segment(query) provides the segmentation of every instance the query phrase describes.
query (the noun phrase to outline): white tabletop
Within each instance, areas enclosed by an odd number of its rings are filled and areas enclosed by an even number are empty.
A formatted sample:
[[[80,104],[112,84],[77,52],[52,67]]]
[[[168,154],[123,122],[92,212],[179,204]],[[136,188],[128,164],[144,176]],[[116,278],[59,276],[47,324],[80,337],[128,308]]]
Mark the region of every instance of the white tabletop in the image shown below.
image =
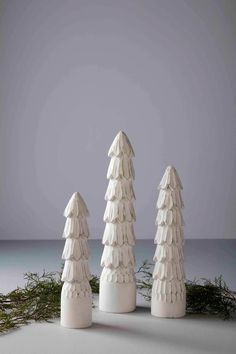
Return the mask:
[[[216,354],[235,354],[236,342],[236,321],[223,321],[219,319],[211,318],[207,318],[203,316],[187,316],[181,319],[162,319],[151,316],[149,307],[139,306],[135,312],[126,314],[115,314],[100,312],[97,307],[93,311],[93,324],[91,328],[81,330],[71,329],[67,329],[60,326],[59,319],[51,323],[31,324],[9,334],[0,337],[0,354],[90,354],[94,353],[99,354],[157,354],[185,354],[213,353]]]
[[[236,320],[224,321],[219,319],[193,315],[180,319],[159,319],[150,315],[149,305],[139,298],[137,302],[139,306],[135,312],[127,314],[112,314],[100,312],[97,307],[93,311],[93,324],[91,328],[80,330],[65,329],[60,326],[59,319],[51,323],[34,323],[0,337],[0,354],[119,354],[179,354],[201,354],[205,353],[224,354],[236,354]],[[60,269],[61,262],[60,257],[64,242],[33,242],[26,242],[0,243],[0,281],[1,291],[5,292],[13,289],[18,285],[23,285],[22,273],[29,270],[33,271],[52,270]],[[223,241],[187,241],[186,254],[187,258],[186,267],[188,279],[204,276],[211,278],[215,275],[222,274],[232,288],[235,289],[235,242]],[[154,249],[153,241],[144,242],[139,240],[136,247],[137,266],[144,259],[150,259]],[[92,271],[98,275],[101,270],[99,264],[102,251],[102,247],[98,241],[91,243],[92,252],[91,263]]]

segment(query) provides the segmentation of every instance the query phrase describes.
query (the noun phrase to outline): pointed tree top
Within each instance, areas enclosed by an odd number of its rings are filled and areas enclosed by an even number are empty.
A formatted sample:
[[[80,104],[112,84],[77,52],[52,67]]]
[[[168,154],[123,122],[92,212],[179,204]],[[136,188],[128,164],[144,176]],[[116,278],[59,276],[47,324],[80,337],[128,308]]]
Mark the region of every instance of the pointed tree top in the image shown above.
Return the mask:
[[[89,213],[86,205],[82,197],[79,192],[75,192],[71,197],[64,211],[64,215],[66,218],[70,218],[75,217],[82,216],[86,217],[89,216]]]
[[[120,131],[116,136],[108,152],[108,156],[111,157],[115,156],[118,157],[123,155],[124,154],[125,154],[130,157],[132,157],[134,156],[134,152],[130,142],[126,134],[122,131]]]
[[[168,166],[166,169],[161,181],[159,185],[159,189],[168,189],[166,188],[174,189],[178,188],[179,189],[183,189],[181,181],[175,167],[171,166]]]

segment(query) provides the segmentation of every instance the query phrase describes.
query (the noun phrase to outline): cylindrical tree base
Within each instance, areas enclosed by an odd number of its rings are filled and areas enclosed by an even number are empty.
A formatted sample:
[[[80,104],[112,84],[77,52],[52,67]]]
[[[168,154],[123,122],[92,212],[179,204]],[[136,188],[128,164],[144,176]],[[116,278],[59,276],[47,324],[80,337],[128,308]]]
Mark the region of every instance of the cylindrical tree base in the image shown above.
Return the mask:
[[[151,314],[154,316],[165,318],[179,318],[185,316],[186,312],[186,299],[180,300],[182,301],[177,301],[174,303],[170,303],[162,301],[159,300],[154,297],[152,297],[151,304]]]
[[[91,326],[92,322],[92,301],[91,296],[86,296],[80,297],[76,296],[71,298],[62,293],[61,298],[61,326],[69,328],[86,328]]]
[[[135,310],[136,306],[136,282],[124,283],[117,283],[109,282],[102,280],[100,281],[99,304],[99,308],[101,311],[117,313],[122,313],[131,312]]]

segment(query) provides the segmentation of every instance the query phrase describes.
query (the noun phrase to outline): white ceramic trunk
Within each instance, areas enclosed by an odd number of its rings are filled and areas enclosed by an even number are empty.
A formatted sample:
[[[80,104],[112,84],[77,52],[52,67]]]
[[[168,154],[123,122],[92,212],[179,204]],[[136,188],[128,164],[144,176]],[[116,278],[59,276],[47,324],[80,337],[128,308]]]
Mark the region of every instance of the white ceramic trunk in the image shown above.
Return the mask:
[[[69,297],[62,289],[61,298],[61,325],[68,328],[86,328],[91,326],[92,322],[92,301],[91,296],[87,296],[77,297],[79,296]]]
[[[151,313],[153,316],[165,318],[179,318],[185,316],[186,312],[186,296],[184,296],[184,299],[173,303],[170,303],[159,300],[154,296],[152,296],[151,305]]]
[[[125,283],[117,283],[109,282],[105,280],[100,281],[99,304],[99,308],[101,311],[117,313],[122,313],[131,312],[135,310],[136,306],[136,286],[135,282]]]

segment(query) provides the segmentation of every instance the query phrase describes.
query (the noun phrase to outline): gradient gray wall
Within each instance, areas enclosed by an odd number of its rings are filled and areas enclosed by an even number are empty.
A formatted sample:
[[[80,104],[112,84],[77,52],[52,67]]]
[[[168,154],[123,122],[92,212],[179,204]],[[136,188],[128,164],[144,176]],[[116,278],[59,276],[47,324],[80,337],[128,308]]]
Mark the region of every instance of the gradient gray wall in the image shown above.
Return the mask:
[[[122,129],[128,134],[136,153],[135,163],[136,175],[135,188],[137,197],[136,206],[137,215],[136,232],[138,238],[153,238],[155,230],[154,221],[156,213],[157,186],[167,165],[172,164],[176,166],[184,184],[186,238],[235,238],[236,230],[236,1],[211,0],[133,1],[123,0],[115,1],[8,0],[0,2],[0,161],[0,239],[45,239],[60,238],[64,223],[62,212],[72,192],[81,191],[91,212],[90,225],[93,238],[101,238],[104,226],[102,220],[105,204],[103,199],[107,184],[106,171],[109,162],[107,151],[116,133]]]

